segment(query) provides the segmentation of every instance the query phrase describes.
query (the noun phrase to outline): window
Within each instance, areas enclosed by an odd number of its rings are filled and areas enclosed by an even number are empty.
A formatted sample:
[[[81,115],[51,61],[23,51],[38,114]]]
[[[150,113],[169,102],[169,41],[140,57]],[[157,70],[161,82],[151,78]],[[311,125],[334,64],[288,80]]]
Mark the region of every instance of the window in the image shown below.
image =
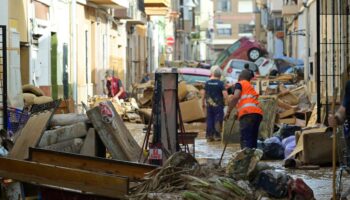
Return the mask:
[[[253,1],[251,0],[239,0],[238,3],[238,12],[241,13],[252,13],[253,11]]]
[[[239,34],[248,34],[253,33],[254,27],[253,25],[245,24],[239,24]]]
[[[241,42],[239,41],[237,41],[231,45],[228,49],[229,54],[231,54],[237,50],[241,45]]]
[[[216,27],[218,36],[230,36],[232,35],[232,31],[231,24],[216,24]]]
[[[217,9],[217,11],[222,12],[231,12],[231,0],[218,0]]]

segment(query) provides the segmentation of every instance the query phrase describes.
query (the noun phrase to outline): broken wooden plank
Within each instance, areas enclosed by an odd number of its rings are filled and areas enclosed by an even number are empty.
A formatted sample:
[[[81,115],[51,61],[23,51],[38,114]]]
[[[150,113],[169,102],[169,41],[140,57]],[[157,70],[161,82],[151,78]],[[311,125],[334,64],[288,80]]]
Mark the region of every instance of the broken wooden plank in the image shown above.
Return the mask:
[[[307,126],[312,126],[316,125],[317,121],[317,105],[315,105],[313,109],[309,120],[308,121]]]
[[[16,140],[14,146],[9,154],[9,157],[17,159],[26,159],[28,156],[28,148],[31,147],[35,147],[38,143],[42,134],[46,128],[51,117],[54,111],[50,110],[46,110],[48,111],[41,112],[31,116],[22,130],[19,136]]]
[[[29,159],[36,162],[65,167],[75,168],[85,170],[102,173],[112,174],[115,175],[126,176],[133,180],[138,179],[144,178],[145,174],[157,168],[157,166],[152,165],[135,163],[110,159],[101,158],[67,153],[34,148],[30,148],[30,153]]]
[[[42,148],[55,151],[59,151],[73,153],[79,153],[83,144],[83,140],[80,138],[77,138],[73,139],[65,141],[58,143],[43,147],[40,148]]]
[[[282,108],[286,110],[288,110],[294,108],[294,107],[286,103],[279,99],[277,99],[277,103],[278,107]]]
[[[294,116],[289,118],[279,119],[278,122],[280,124],[287,124],[294,125],[296,122],[296,116],[295,118]]]
[[[90,128],[86,137],[84,140],[83,146],[82,147],[80,151],[80,154],[90,156],[96,156],[97,151],[96,142],[96,136],[95,129],[91,128]]]
[[[295,109],[291,108],[293,109],[290,109],[278,114],[279,115],[279,119],[285,118],[295,114]]]
[[[1,157],[0,160],[0,176],[17,180],[23,182],[33,183],[41,185],[49,185],[74,189],[86,192],[91,192],[103,196],[118,198],[123,198],[128,193],[129,181],[127,177],[124,177],[107,174],[88,171],[77,169],[72,169],[67,167],[63,167],[33,162],[12,159]]]
[[[38,147],[42,147],[69,140],[80,137],[86,136],[87,132],[85,123],[84,122],[80,122],[75,124],[67,126],[62,127],[57,129],[45,131],[40,141]]]
[[[112,155],[113,158],[121,160],[134,161],[138,161],[140,156],[141,148],[137,143],[133,137],[116,111],[112,103],[108,101],[107,102],[103,102],[98,106],[89,110],[87,114],[95,129],[108,150]],[[101,115],[101,108],[104,113]]]
[[[65,126],[70,125],[81,122],[87,122],[88,120],[87,116],[85,114],[81,114],[70,113],[66,114],[57,114],[53,115],[52,119],[50,121],[50,126]]]
[[[289,92],[284,92],[286,93],[282,93],[278,95],[278,98],[283,102],[290,105],[294,106],[298,104],[299,102],[299,98],[294,95],[293,94]]]
[[[276,118],[277,106],[277,102],[275,97],[265,98],[267,97],[262,96],[260,98],[259,96],[260,107],[262,108],[263,112],[263,117],[262,121],[260,125],[259,132],[259,137],[266,139],[272,136],[272,135],[274,131],[274,123]]]

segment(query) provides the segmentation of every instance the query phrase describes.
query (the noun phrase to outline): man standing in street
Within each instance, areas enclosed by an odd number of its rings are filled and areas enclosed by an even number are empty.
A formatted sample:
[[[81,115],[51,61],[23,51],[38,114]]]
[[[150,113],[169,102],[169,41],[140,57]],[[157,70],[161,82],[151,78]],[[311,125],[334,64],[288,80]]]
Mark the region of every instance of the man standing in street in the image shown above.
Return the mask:
[[[110,97],[114,99],[125,99],[127,96],[121,81],[120,79],[114,76],[113,70],[107,70],[105,76],[107,81],[106,85],[108,93],[108,97]]]
[[[219,141],[221,140],[221,133],[223,121],[224,113],[224,96],[226,96],[225,90],[224,83],[220,80],[222,72],[219,66],[213,66],[211,69],[211,78],[205,84],[205,91],[203,99],[203,109],[206,104],[207,114],[207,123],[206,136],[208,143],[214,140]]]
[[[262,120],[263,111],[259,106],[258,95],[253,87],[250,82],[251,76],[250,72],[247,70],[243,70],[239,76],[239,82],[235,83],[234,93],[231,97],[228,103],[228,109],[226,114],[225,119],[228,119],[233,108],[236,107],[237,111],[237,116],[239,121],[241,138],[240,139],[241,149],[246,148],[257,148],[257,141],[260,124]]]
[[[251,75],[251,79],[254,78],[254,74],[253,70],[249,69],[249,64],[248,63],[244,64],[244,66],[245,70],[249,71],[250,75]]]

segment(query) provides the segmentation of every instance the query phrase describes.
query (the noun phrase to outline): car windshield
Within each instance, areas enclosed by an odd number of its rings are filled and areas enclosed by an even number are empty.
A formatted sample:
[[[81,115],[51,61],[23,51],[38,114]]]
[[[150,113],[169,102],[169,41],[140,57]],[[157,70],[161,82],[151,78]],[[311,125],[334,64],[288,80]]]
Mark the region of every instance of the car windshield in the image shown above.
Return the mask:
[[[266,58],[260,57],[259,59],[255,61],[255,64],[258,66],[262,65],[265,59]]]
[[[220,53],[214,63],[214,65],[216,65],[221,66],[224,61],[235,51],[239,48],[241,43],[239,42],[241,41],[237,41],[234,43],[226,49]]]
[[[208,79],[209,81],[209,77],[207,76],[194,75],[188,74],[183,74],[179,75],[179,81],[184,81],[189,84],[200,83],[205,83]]]

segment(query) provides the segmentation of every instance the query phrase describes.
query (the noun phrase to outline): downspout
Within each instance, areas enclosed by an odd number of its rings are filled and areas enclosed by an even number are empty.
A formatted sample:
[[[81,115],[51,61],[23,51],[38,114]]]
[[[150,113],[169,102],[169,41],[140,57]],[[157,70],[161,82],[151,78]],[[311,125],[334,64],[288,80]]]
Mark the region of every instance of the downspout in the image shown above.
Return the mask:
[[[310,40],[310,33],[309,10],[309,4],[308,6],[305,2],[304,9],[305,7],[304,12],[305,18],[304,16],[305,22],[305,35],[306,39],[305,44],[305,51],[306,51],[304,55],[304,80],[307,85],[309,81],[309,64]]]
[[[321,90],[320,83],[321,85],[320,78],[320,56],[321,52],[320,45],[321,41],[320,24],[321,4],[321,0],[317,0],[316,4],[317,8],[316,18],[317,32],[317,50],[316,73],[316,77],[317,95],[317,122],[320,123],[321,121]]]
[[[71,64],[73,84],[73,98],[76,105],[77,105],[78,98],[77,93],[77,73],[76,54],[76,32],[77,34],[76,25],[76,0],[72,0],[71,3],[71,26]]]

